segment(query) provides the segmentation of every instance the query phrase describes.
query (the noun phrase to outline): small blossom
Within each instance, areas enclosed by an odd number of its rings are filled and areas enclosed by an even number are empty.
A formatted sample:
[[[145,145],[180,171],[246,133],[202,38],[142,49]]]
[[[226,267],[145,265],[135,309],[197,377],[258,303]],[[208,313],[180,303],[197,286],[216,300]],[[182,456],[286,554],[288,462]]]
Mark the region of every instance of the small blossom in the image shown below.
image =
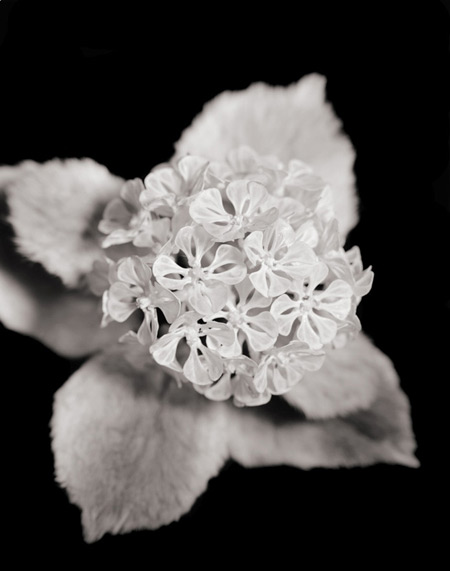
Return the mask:
[[[307,276],[318,261],[317,257],[312,248],[300,239],[296,238],[290,226],[280,222],[264,231],[255,231],[245,238],[243,247],[252,265],[256,266],[256,270],[249,273],[249,277],[255,288],[265,297],[275,297],[284,293],[291,287],[293,280],[297,280]]]
[[[282,394],[288,391],[301,380],[305,372],[309,372],[317,370],[322,366],[325,354],[323,352],[311,351],[306,345],[297,341],[294,341],[282,347],[276,347],[264,355],[260,363],[254,379],[254,386],[258,392],[262,394],[267,391],[272,394]]]
[[[103,247],[107,248],[116,245],[132,242],[135,246],[152,248],[157,244],[162,244],[167,241],[171,223],[165,219],[157,219],[147,210],[143,209],[140,200],[140,196],[144,187],[140,178],[125,182],[120,193],[120,198],[112,200],[106,207],[102,220],[99,225],[99,230],[108,235],[103,242]]]
[[[143,207],[147,210],[162,216],[173,217],[179,208],[188,200],[190,196],[194,195],[202,189],[204,174],[209,162],[200,157],[189,155],[180,159],[175,166],[165,166],[155,169],[147,175],[144,181],[145,188],[142,193],[141,200]]]
[[[334,280],[324,291],[316,290],[317,286],[323,282],[329,272],[325,264],[320,264],[313,271],[308,279],[304,281],[297,291],[291,296],[285,294],[276,299],[271,308],[271,312],[277,321],[281,335],[288,335],[291,331],[293,325],[298,319],[299,323],[296,335],[299,340],[305,343],[314,350],[319,349],[331,341],[335,337],[338,327],[337,320],[343,320],[348,316],[351,306],[351,298],[353,294],[351,286],[343,280]]]
[[[246,232],[267,228],[278,216],[278,211],[275,207],[267,208],[268,194],[264,186],[256,181],[237,180],[230,183],[227,187],[225,193],[234,211],[230,213],[225,209],[220,191],[216,188],[209,188],[199,193],[193,201],[189,210],[192,219],[200,225],[217,240],[223,242],[243,237]]]
[[[363,268],[359,246],[355,246],[346,252],[346,257],[351,269],[353,280],[354,293],[357,298],[360,298],[366,295],[371,290],[374,275],[370,265],[367,269],[363,270]]]
[[[156,338],[159,326],[156,309],[160,308],[169,324],[178,316],[180,302],[174,295],[159,284],[152,283],[152,271],[139,257],[135,256],[125,259],[119,264],[116,271],[117,279],[110,287],[106,297],[106,313],[114,320],[118,322],[124,322],[138,309],[142,310],[144,319],[137,335],[139,342],[145,345],[153,342]]]
[[[236,406],[259,406],[268,402],[272,396],[268,390],[266,390],[260,393],[255,389],[253,381],[258,367],[255,361],[245,356],[241,355],[224,361],[224,371],[219,380],[209,385],[195,385],[196,390],[211,400],[219,401],[223,401],[233,397],[233,401]]]
[[[275,320],[269,311],[261,311],[271,305],[272,299],[262,296],[259,292],[255,290],[250,280],[247,278],[242,282],[235,286],[237,296],[231,295],[229,296],[224,310],[218,313],[216,317],[225,318],[235,332],[236,336],[235,344],[230,349],[230,357],[240,353],[241,349],[242,341],[247,340],[251,350],[257,352],[264,351],[274,346],[278,335],[278,328]]]
[[[168,333],[156,341],[151,348],[151,354],[158,363],[174,371],[183,373],[186,378],[194,384],[205,385],[210,385],[213,381],[217,381],[223,373],[223,359],[220,353],[206,346],[210,344],[217,348],[231,345],[234,339],[233,332],[226,324],[214,322],[199,323],[201,315],[191,311],[180,316],[170,327]],[[189,354],[183,366],[178,362],[177,353],[179,345],[183,339],[189,348]],[[205,338],[206,344],[202,344],[202,338]]]
[[[194,310],[204,315],[210,315],[220,310],[226,302],[228,295],[228,285],[236,284],[242,281],[247,273],[242,253],[234,246],[221,244],[215,252],[212,260],[207,259],[207,255],[214,246],[214,242],[211,238],[202,228],[188,226],[180,230],[175,239],[175,245],[186,258],[187,267],[182,267],[171,256],[163,255],[157,257],[153,266],[153,272],[158,282],[168,289],[177,291],[181,293],[181,299],[188,299]]]

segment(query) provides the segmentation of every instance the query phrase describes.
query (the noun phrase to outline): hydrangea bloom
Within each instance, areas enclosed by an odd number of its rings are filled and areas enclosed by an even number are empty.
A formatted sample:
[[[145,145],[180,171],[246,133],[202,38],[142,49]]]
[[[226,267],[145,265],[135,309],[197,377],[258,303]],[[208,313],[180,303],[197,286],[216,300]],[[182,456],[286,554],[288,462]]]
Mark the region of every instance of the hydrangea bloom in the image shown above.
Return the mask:
[[[156,362],[174,373],[179,382],[190,382],[207,397],[216,400],[232,398],[237,405],[261,405],[274,395],[286,393],[301,380],[305,372],[320,369],[326,349],[340,336],[340,345],[360,328],[354,311],[361,297],[369,291],[372,278],[371,268],[363,271],[358,248],[345,253],[341,246],[327,186],[303,161],[291,160],[287,166],[274,157],[262,157],[246,146],[230,151],[224,162],[207,161],[201,157],[187,155],[170,164],[158,166],[142,181],[125,182],[120,199],[128,206],[129,214],[122,216],[123,208],[115,198],[107,207],[99,228],[106,235],[104,247],[130,240],[136,248],[133,254],[118,261],[111,281],[111,259],[108,268],[110,285],[104,294],[104,324],[111,320],[122,322],[138,309],[143,316],[137,335],[132,332],[127,336],[146,347]]]

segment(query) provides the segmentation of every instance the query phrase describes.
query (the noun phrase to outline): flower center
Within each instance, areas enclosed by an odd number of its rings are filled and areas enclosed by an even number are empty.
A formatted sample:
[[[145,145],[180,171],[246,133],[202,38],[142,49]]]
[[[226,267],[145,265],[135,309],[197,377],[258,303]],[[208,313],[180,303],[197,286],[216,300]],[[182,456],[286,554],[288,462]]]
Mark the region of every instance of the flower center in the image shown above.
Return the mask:
[[[248,220],[245,215],[240,214],[238,215],[234,215],[232,218],[232,224],[235,226],[242,226],[243,224],[248,222]]]
[[[266,254],[265,254],[262,260],[262,261],[267,267],[272,268],[273,268],[275,261],[275,260],[272,254],[268,253]]]
[[[240,308],[233,308],[233,309],[229,311],[228,320],[229,318],[229,323],[233,326],[237,328],[239,328],[246,322],[244,314]]]
[[[131,229],[137,229],[143,224],[151,221],[151,214],[148,212],[144,210],[140,210],[139,212],[133,215],[129,223],[130,230]]]
[[[194,345],[198,340],[198,332],[195,328],[191,327],[187,327],[189,328],[186,328],[185,335],[186,341],[190,347],[191,346]]]
[[[144,310],[148,309],[152,305],[151,300],[149,297],[145,296],[141,296],[136,298],[136,305],[139,309]]]
[[[199,265],[196,265],[190,269],[190,275],[193,281],[197,281],[202,279],[204,276],[203,268]]]
[[[306,295],[301,299],[300,304],[300,310],[301,314],[307,313],[311,311],[315,305],[315,301],[313,296]]]

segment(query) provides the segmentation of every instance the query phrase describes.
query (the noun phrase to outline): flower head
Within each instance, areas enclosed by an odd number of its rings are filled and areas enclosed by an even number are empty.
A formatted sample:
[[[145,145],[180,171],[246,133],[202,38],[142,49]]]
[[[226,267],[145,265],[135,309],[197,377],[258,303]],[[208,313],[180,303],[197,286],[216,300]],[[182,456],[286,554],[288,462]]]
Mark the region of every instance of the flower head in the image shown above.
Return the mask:
[[[147,347],[154,360],[172,372],[179,382],[191,382],[200,393],[213,400],[232,398],[236,405],[264,404],[275,394],[285,393],[301,380],[305,372],[321,367],[325,347],[343,343],[360,327],[355,312],[359,299],[371,289],[371,270],[363,270],[358,250],[343,251],[329,198],[329,187],[301,160],[293,160],[286,166],[275,157],[262,157],[248,147],[233,150],[224,162],[209,162],[201,157],[187,155],[174,163],[156,166],[143,182],[136,180],[124,184],[120,197],[109,204],[99,229],[108,234],[103,246],[128,242],[137,247],[134,255],[124,257],[109,269],[109,286],[104,294],[104,320],[123,322],[139,309],[143,318],[140,327],[124,336]]]

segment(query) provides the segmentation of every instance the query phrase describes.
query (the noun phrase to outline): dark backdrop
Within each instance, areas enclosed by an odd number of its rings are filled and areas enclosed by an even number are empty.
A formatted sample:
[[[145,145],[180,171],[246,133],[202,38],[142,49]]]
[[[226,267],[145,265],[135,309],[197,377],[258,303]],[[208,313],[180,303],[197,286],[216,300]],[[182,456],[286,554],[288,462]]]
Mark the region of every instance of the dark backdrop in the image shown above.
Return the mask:
[[[161,554],[168,563],[175,554],[216,564],[223,553],[237,554],[241,548],[248,555],[271,552],[291,558],[292,564],[302,566],[305,554],[311,552],[319,563],[329,556],[337,565],[354,560],[362,565],[395,547],[402,555],[436,554],[440,544],[436,516],[441,512],[444,452],[442,416],[438,412],[448,380],[447,355],[448,351],[449,235],[448,189],[449,15],[443,3],[431,1],[412,3],[356,3],[359,7],[333,2],[304,3],[261,5],[246,17],[240,5],[220,4],[201,12],[170,5],[142,14],[125,3],[93,12],[98,3],[21,1],[0,3],[0,106],[1,110],[0,163],[11,164],[24,159],[42,161],[56,157],[91,157],[123,177],[143,176],[156,164],[171,157],[174,142],[207,100],[225,89],[241,89],[258,80],[285,85],[314,70],[328,76],[328,93],[357,151],[356,171],[361,202],[361,221],[348,240],[361,246],[365,265],[372,264],[376,275],[372,293],[361,303],[360,312],[364,328],[394,362],[410,400],[422,467],[418,470],[382,465],[361,469],[305,472],[285,467],[246,470],[230,463],[184,519],[156,532],[141,532],[105,539],[89,547],[81,541],[79,513],[53,481],[53,465],[48,428],[54,392],[80,364],[61,359],[32,339],[1,330],[1,352],[6,365],[2,373],[4,430],[5,521],[10,522],[8,543],[21,547],[17,553],[55,559],[55,546],[64,547],[67,560],[73,555],[113,557],[120,552],[141,557],[150,567]],[[215,550],[213,560],[206,557],[205,547]]]

